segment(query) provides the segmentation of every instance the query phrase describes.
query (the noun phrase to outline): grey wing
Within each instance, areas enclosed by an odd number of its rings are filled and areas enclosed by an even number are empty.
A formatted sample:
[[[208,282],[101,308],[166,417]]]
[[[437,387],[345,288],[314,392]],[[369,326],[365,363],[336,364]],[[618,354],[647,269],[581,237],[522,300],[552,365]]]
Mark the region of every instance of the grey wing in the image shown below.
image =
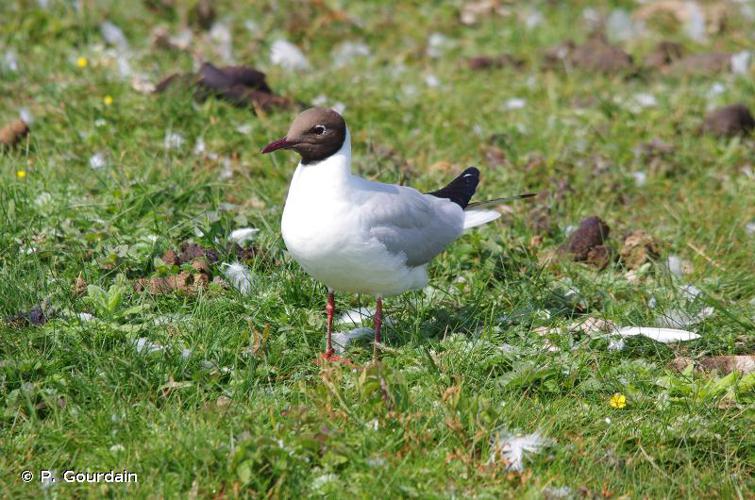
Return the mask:
[[[405,254],[407,265],[414,267],[425,264],[442,251],[463,232],[464,213],[461,207],[447,200],[432,197],[406,187],[371,183],[374,188],[366,193],[360,205],[360,216],[369,228],[369,234],[380,242],[393,254]]]

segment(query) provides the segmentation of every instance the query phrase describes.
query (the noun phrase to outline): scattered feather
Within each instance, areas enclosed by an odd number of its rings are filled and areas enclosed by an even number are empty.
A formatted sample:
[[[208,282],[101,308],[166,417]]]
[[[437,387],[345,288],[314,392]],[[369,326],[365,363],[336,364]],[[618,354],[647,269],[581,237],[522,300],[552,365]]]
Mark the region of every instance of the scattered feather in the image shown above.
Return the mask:
[[[193,154],[199,156],[203,156],[206,151],[206,145],[204,140],[203,137],[198,137],[196,141],[195,145],[193,149]]]
[[[613,339],[609,340],[608,350],[611,351],[620,351],[624,349],[626,345],[624,339],[620,338],[618,339]]]
[[[726,91],[726,87],[720,82],[715,82],[709,89],[706,94],[707,99],[710,100],[715,98],[721,95]]]
[[[688,284],[680,287],[680,291],[682,295],[685,299],[689,301],[693,301],[701,295],[702,291],[694,285]]]
[[[261,32],[260,27],[258,23],[251,19],[246,19],[243,24],[245,28],[251,34],[255,36],[260,34]]]
[[[536,10],[531,10],[526,14],[525,19],[525,25],[528,30],[531,30],[541,25],[544,19],[543,15],[540,11]]]
[[[107,164],[105,156],[102,152],[98,152],[93,155],[89,158],[89,164],[90,168],[94,170],[98,170],[104,168]]]
[[[692,271],[692,267],[691,263],[675,255],[670,255],[667,259],[667,266],[670,272],[674,275],[681,278],[684,274],[688,274]]]
[[[635,23],[627,11],[623,9],[614,9],[609,15],[606,21],[606,25],[605,30],[607,35],[611,41],[618,42],[624,42],[638,37],[642,34],[643,28],[642,23]]]
[[[240,228],[235,230],[231,232],[228,239],[240,245],[244,245],[246,242],[253,241],[257,234],[260,230],[256,228]]]
[[[276,40],[273,44],[270,51],[270,57],[271,63],[282,67],[289,70],[304,70],[310,67],[309,62],[303,52],[295,45],[285,40]]]
[[[227,180],[233,177],[234,174],[231,159],[227,157],[223,157],[221,160],[222,166],[223,167],[217,177],[221,180]]]
[[[132,76],[131,83],[131,87],[136,91],[143,94],[149,94],[155,92],[156,88],[155,84],[150,81],[145,75],[141,74],[137,74]]]
[[[361,307],[357,309],[347,309],[340,317],[336,319],[336,324],[343,324],[350,323],[356,326],[360,325],[367,319],[371,319],[375,314],[375,309],[373,308]]]
[[[178,149],[182,147],[185,141],[184,136],[178,133],[169,131],[165,133],[164,144],[165,149]]]
[[[19,118],[25,123],[30,126],[34,123],[35,120],[33,115],[29,109],[25,107],[23,107],[19,109]]]
[[[156,352],[163,351],[164,347],[158,343],[154,343],[145,337],[140,337],[135,343],[136,352],[140,354],[150,354]]]
[[[714,314],[715,310],[713,307],[706,307],[695,313],[691,313],[680,309],[674,309],[668,310],[656,320],[656,325],[660,327],[677,328],[684,328],[696,325]]]
[[[249,294],[251,290],[252,278],[251,272],[247,266],[239,262],[235,262],[230,264],[226,263],[222,265],[224,275],[230,284],[243,294]]]
[[[651,327],[622,327],[617,330],[618,335],[622,337],[629,337],[641,335],[661,343],[670,343],[688,341],[699,339],[700,335],[687,331],[679,329]]]
[[[3,65],[8,71],[13,72],[17,72],[19,69],[18,60],[15,51],[9,50],[4,53],[3,58]]]
[[[188,50],[193,42],[193,34],[191,30],[187,28],[183,29],[177,34],[173,36],[169,34],[168,30],[163,27],[160,27],[152,32],[153,43],[159,47],[180,50]]]
[[[643,171],[635,171],[631,174],[634,179],[636,187],[643,187],[646,185],[647,181],[647,173]]]
[[[89,322],[94,320],[95,318],[92,314],[84,312],[80,312],[78,316],[81,322]]]
[[[427,46],[427,55],[432,58],[440,58],[452,44],[451,40],[444,34],[435,32],[428,37]]]
[[[51,194],[47,192],[43,192],[36,197],[34,201],[34,205],[41,208],[47,206],[52,200],[52,196]]]
[[[120,51],[128,51],[129,47],[129,44],[122,30],[116,25],[111,22],[106,20],[100,24],[100,32],[104,40],[109,44],[115,47]]]
[[[346,349],[351,343],[362,340],[371,338],[375,335],[373,329],[366,327],[359,327],[346,332],[334,332],[331,337],[334,350],[339,354],[343,354]]]
[[[511,98],[504,103],[504,107],[508,110],[512,110],[523,109],[526,105],[526,100],[519,98]]]
[[[751,221],[746,224],[745,229],[746,233],[750,236],[751,236],[755,235],[755,221]]]
[[[745,75],[748,73],[750,64],[751,57],[751,53],[746,50],[733,54],[731,57],[731,68],[732,72],[736,74]]]
[[[236,127],[236,131],[243,135],[247,135],[251,133],[253,129],[253,125],[252,124],[247,122]]]
[[[333,64],[336,68],[340,68],[346,66],[358,58],[363,57],[368,57],[371,53],[370,48],[365,44],[361,42],[355,42],[345,41],[333,50],[332,55]]]
[[[318,490],[323,488],[326,484],[332,482],[337,481],[338,477],[337,475],[332,473],[323,474],[314,478],[312,481],[311,486],[314,490]]]
[[[491,445],[492,449],[488,463],[496,463],[501,459],[506,466],[507,470],[521,472],[524,468],[524,460],[530,455],[538,453],[543,447],[548,445],[549,441],[537,432],[521,436],[498,432],[492,439]]]
[[[212,41],[215,42],[215,50],[223,62],[228,63],[233,63],[233,59],[232,34],[227,24],[220,22],[215,22],[212,26],[209,34]]]
[[[684,27],[684,31],[688,37],[697,42],[704,42],[706,39],[706,34],[705,17],[704,13],[700,7],[696,2],[692,1],[693,2],[686,2],[687,18]]]
[[[116,62],[119,74],[122,79],[127,79],[131,77],[132,71],[129,59],[125,54],[119,54],[116,58]]]
[[[566,486],[559,487],[547,487],[542,490],[543,498],[547,500],[567,499],[575,496],[573,491],[570,487]],[[610,423],[610,419],[606,417],[607,423]]]
[[[645,108],[654,107],[657,105],[657,100],[655,96],[651,94],[647,93],[638,93],[633,97],[633,101],[641,108]]]
[[[587,25],[591,31],[600,26],[602,22],[602,18],[599,12],[595,8],[591,7],[586,7],[582,12],[582,18]]]
[[[733,74],[740,75],[745,75],[749,72],[750,68],[750,60],[752,56],[749,51],[745,50],[731,55],[731,70]]]
[[[430,73],[426,75],[425,74],[424,80],[426,85],[431,88],[435,88],[440,87],[441,83],[439,79],[436,75]]]

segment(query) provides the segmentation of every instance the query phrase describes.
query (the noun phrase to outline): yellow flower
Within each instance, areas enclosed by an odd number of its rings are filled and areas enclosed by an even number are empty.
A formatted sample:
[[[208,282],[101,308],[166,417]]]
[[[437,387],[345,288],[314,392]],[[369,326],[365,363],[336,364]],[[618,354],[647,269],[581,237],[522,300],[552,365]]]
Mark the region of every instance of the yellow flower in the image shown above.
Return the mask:
[[[26,171],[24,170],[18,170],[16,173],[17,178],[20,179],[24,179],[26,176]]]
[[[625,395],[620,393],[616,393],[610,398],[609,405],[613,408],[621,409],[625,407],[627,403],[627,399]]]
[[[110,95],[106,95],[103,100],[103,103],[107,106],[108,106],[112,105],[113,101],[113,99]]]
[[[76,63],[79,68],[84,68],[88,66],[88,60],[87,58],[82,56],[77,59]]]

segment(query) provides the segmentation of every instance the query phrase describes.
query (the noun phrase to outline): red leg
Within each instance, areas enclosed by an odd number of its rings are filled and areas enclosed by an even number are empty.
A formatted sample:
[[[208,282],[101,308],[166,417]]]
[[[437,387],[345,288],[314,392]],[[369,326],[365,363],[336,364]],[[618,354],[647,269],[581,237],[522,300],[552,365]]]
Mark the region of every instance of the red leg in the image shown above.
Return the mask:
[[[333,318],[335,310],[335,306],[334,293],[330,290],[328,294],[326,309],[327,317],[327,333],[326,346],[325,357],[329,358],[334,355],[334,350],[332,347],[332,338]]]
[[[378,296],[376,299],[376,308],[374,320],[375,332],[375,343],[378,344],[382,342],[381,328],[382,326],[382,297]]]
[[[326,351],[321,356],[322,359],[318,359],[315,363],[320,364],[324,361],[335,363],[340,363],[350,367],[354,366],[351,361],[336,354],[332,346],[333,317],[335,310],[335,303],[334,292],[330,291],[329,290],[326,308],[327,318],[327,326]]]

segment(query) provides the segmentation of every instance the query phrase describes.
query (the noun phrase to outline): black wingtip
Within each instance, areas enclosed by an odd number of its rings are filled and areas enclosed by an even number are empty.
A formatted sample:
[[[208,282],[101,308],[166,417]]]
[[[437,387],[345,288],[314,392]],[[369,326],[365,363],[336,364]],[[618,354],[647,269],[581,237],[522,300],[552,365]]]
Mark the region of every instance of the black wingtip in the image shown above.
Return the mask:
[[[453,202],[464,208],[469,204],[469,201],[475,192],[480,180],[480,171],[475,167],[470,167],[465,170],[457,177],[446,186],[439,190],[427,194],[440,198],[448,199]]]

